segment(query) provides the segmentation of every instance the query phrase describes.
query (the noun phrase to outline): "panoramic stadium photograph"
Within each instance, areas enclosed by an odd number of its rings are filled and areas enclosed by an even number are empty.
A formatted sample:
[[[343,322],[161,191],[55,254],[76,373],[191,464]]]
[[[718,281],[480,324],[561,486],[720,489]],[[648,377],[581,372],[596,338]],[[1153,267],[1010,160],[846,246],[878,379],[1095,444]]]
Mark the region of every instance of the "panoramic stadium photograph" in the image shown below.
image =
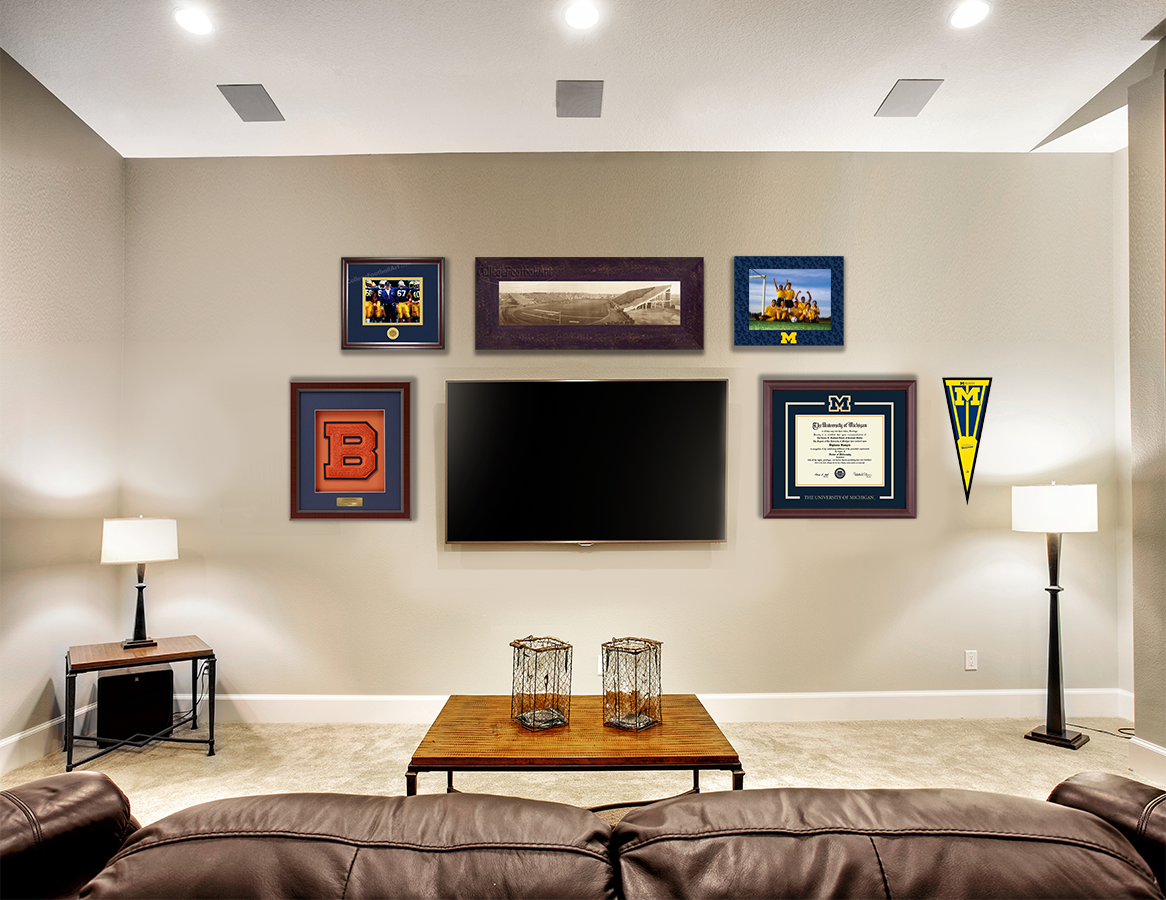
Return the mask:
[[[503,281],[499,283],[498,320],[500,325],[662,325],[675,326],[681,323],[681,282],[623,281]]]

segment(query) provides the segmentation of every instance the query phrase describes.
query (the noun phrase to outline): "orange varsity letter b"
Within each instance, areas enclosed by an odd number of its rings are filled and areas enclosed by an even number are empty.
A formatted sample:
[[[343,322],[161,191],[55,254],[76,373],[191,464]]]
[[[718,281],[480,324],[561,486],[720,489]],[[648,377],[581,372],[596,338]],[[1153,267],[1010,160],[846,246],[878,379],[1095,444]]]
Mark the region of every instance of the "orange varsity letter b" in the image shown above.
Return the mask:
[[[329,479],[366,479],[377,470],[376,450],[377,438],[375,429],[366,422],[325,422],[324,434],[328,444],[328,459],[324,466],[324,478]]]

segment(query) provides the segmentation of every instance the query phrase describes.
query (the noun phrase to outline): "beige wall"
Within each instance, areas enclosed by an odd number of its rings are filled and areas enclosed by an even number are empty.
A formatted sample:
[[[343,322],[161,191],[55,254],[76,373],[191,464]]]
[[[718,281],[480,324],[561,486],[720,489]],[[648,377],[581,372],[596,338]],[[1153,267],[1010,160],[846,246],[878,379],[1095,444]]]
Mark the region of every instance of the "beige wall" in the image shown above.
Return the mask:
[[[1130,318],[1133,496],[1133,595],[1135,626],[1136,720],[1138,737],[1166,748],[1166,576],[1166,348],[1166,151],[1166,75],[1161,70],[1130,89],[1130,206]],[[1166,772],[1166,759],[1160,761],[1160,772]]]
[[[121,445],[101,502],[59,511],[36,484],[11,512],[6,499],[28,466],[7,450],[33,428],[24,421],[70,392],[50,390],[75,359],[43,338],[29,346],[41,395],[28,396],[5,385],[3,668],[5,737],[45,721],[64,644],[118,639],[128,633],[133,612],[129,575],[97,567],[101,513],[177,515],[182,560],[150,567],[149,628],[157,634],[198,633],[217,649],[221,690],[234,693],[399,695],[509,691],[509,640],[531,633],[557,635],[576,644],[575,691],[596,692],[593,657],[600,641],[629,634],[662,639],[666,690],[723,693],[1044,689],[1047,613],[1043,538],[1009,532],[1009,486],[1015,483],[1095,481],[1100,485],[1101,531],[1064,539],[1064,674],[1068,688],[1119,687],[1121,517],[1115,419],[1113,158],[1107,155],[661,154],[483,155],[126,161],[124,367],[118,389],[115,338],[89,380],[74,375],[67,386],[102,391],[85,433]],[[722,546],[447,548],[443,538],[444,382],[472,378],[728,377],[729,381],[729,537]],[[918,380],[918,517],[913,520],[766,521],[760,518],[762,379],[801,377],[912,377]],[[475,352],[473,258],[494,255],[699,255],[706,260],[704,352]],[[288,382],[338,377],[414,380],[414,517],[409,522],[293,522],[288,519]],[[845,259],[847,326],[845,348],[734,348],[731,327],[733,254],[842,255]],[[339,267],[342,256],[418,254],[447,258],[446,351],[340,351]],[[971,502],[965,503],[941,386],[942,376],[986,376],[995,378]],[[72,212],[32,202],[38,185],[4,163],[25,211],[5,218],[8,231],[66,229]],[[5,263],[5,320],[29,315],[38,283],[25,272],[11,287]],[[95,599],[84,615],[63,615],[78,600],[55,586],[59,570],[79,572]],[[963,672],[964,649],[979,650],[980,671]],[[87,196],[86,215],[99,216],[103,202]],[[25,642],[32,621],[53,624]],[[102,258],[120,266],[115,246]],[[87,249],[89,233],[69,238]]]
[[[1065,539],[1066,677],[1069,687],[1117,687],[1113,351],[1112,304],[1112,159],[1108,156],[765,154],[615,154],[607,155],[497,155],[129,161],[125,411],[135,410],[138,435],[123,455],[127,510],[180,516],[183,561],[156,568],[152,626],[164,632],[198,631],[220,651],[225,691],[400,694],[509,690],[508,640],[530,633],[560,635],[580,648],[575,690],[595,691],[591,649],[614,635],[644,635],[664,640],[668,690],[730,692],[1043,688],[1046,616],[1043,540],[1009,532],[1009,485],[1033,481],[1099,481],[1103,531]],[[713,547],[463,548],[443,544],[443,389],[446,378],[718,376],[729,377],[729,541]],[[760,518],[760,380],[802,375],[915,377],[919,382],[919,516],[911,521],[767,521]],[[702,255],[706,261],[706,336],[702,353],[498,353],[473,350],[473,262],[476,255]],[[288,381],[353,376],[415,380],[415,514],[412,522],[288,522]],[[731,274],[734,253],[837,254],[846,257],[847,335],[844,350],[733,348]],[[338,262],[343,255],[441,254],[447,258],[448,350],[343,353],[339,348]],[[984,448],[970,505],[964,503],[941,386],[944,375],[994,376]],[[963,649],[980,650],[980,672],[963,672]]]
[[[0,53],[0,407],[0,739],[41,724],[60,713],[63,660],[67,646],[81,634],[117,635],[125,626],[124,611],[114,602],[117,572],[97,566],[102,516],[117,515],[120,383],[124,261],[124,160],[9,57]]]
[[[1113,153],[1114,280],[1113,328],[1115,416],[1115,457],[1117,468],[1117,482],[1115,494],[1115,524],[1118,601],[1118,683],[1120,690],[1134,694],[1132,570],[1132,520],[1131,459],[1132,449],[1130,395],[1129,288],[1130,259],[1129,222],[1129,154],[1127,148]]]

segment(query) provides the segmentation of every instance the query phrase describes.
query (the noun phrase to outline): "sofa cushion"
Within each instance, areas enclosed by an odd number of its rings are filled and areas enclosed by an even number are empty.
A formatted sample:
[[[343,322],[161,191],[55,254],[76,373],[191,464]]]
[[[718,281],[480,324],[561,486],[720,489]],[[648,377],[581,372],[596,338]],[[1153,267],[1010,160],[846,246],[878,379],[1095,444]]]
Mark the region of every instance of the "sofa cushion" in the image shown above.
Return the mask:
[[[786,788],[690,795],[633,810],[613,829],[612,846],[618,861],[623,893],[630,900],[661,897],[744,898],[809,897],[1082,898],[1161,897],[1161,892],[1142,858],[1113,827],[1089,814],[1030,799],[961,790],[843,790]]]
[[[126,837],[139,826],[131,815],[129,801],[113,781],[103,774],[92,772],[75,772],[51,776],[0,792],[0,896],[7,898],[75,897],[80,889],[118,850]]]
[[[333,794],[289,794],[222,799],[183,810],[142,828],[82,893],[82,897],[157,898],[325,898],[460,897],[614,898],[615,875],[608,853],[610,826],[588,811],[561,804],[506,797],[456,793],[407,797],[388,797]]]

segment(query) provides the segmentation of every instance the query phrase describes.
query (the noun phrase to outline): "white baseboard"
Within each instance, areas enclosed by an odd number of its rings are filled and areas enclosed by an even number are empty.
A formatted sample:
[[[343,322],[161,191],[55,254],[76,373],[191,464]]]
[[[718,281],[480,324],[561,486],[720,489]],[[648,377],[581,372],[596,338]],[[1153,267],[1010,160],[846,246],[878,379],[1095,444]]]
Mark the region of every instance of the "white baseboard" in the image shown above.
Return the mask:
[[[436,718],[449,695],[358,695],[218,694],[216,698],[216,721],[255,723],[363,723],[430,724]],[[189,694],[184,701],[189,705]]]
[[[742,694],[698,694],[701,702],[717,722],[780,721],[825,721],[968,718],[1045,718],[1046,692],[1042,689],[1018,689],[1014,690],[862,692]],[[1133,718],[1133,696],[1129,691],[1114,689],[1065,689],[1067,718],[1093,716]]]
[[[1140,738],[1134,736],[1130,742],[1129,756],[1130,766],[1134,773],[1141,778],[1161,784],[1166,784],[1166,748],[1162,747]]]
[[[777,721],[837,721],[875,719],[1012,718],[1043,719],[1046,693],[1041,689],[1016,690],[712,694],[697,695],[718,722]],[[427,724],[433,721],[448,695],[219,694],[216,698],[216,722],[281,723],[317,722]],[[0,772],[6,772],[61,749],[64,716],[57,718],[0,741]],[[1067,716],[1114,716],[1133,720],[1133,695],[1128,691],[1113,689],[1066,689]],[[1141,740],[1136,748],[1147,776],[1162,783],[1166,778],[1152,775],[1155,766],[1166,766],[1166,751]],[[178,708],[189,708],[190,696],[178,694]],[[80,719],[96,708],[92,703],[76,711]],[[1131,766],[1136,751],[1131,745]]]
[[[1045,690],[1029,690],[744,694],[699,694],[699,699],[717,722],[959,718],[1043,718],[1045,713]],[[339,695],[221,694],[217,698],[217,720],[224,722],[284,723],[301,722],[400,723],[427,724],[433,721],[448,695]],[[1132,719],[1132,694],[1118,689],[1066,689],[1067,716],[1119,716]],[[1129,716],[1121,714],[1128,696]]]
[[[64,714],[51,720],[0,741],[0,773],[5,773],[54,752],[62,752]],[[92,703],[76,709],[76,719],[83,721],[86,715],[96,710],[96,704]]]

